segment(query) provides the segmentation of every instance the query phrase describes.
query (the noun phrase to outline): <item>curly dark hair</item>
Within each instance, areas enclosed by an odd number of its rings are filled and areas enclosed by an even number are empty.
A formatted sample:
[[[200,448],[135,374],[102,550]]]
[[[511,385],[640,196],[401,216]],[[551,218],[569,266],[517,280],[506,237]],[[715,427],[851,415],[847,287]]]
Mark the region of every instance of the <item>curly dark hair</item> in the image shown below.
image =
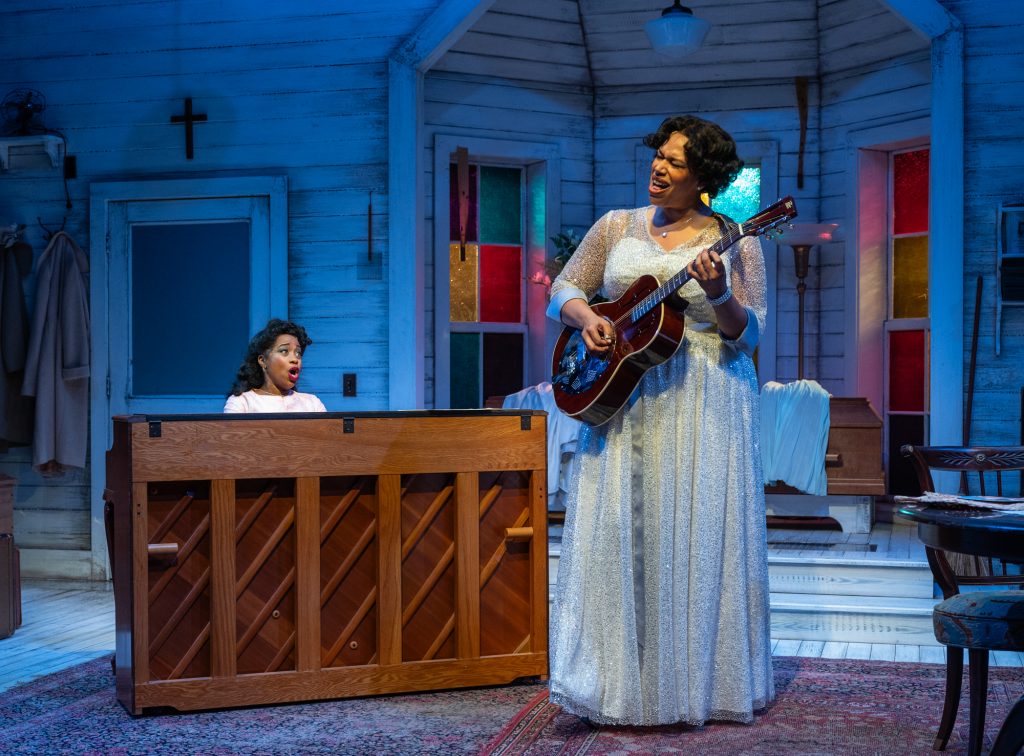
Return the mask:
[[[268,353],[280,335],[291,335],[296,337],[303,352],[313,343],[302,326],[292,322],[279,319],[271,319],[264,328],[253,336],[248,345],[244,360],[239,368],[230,394],[236,396],[253,389],[260,388],[264,383],[264,373],[258,361],[259,357]]]
[[[715,123],[693,116],[687,115],[666,118],[655,132],[647,135],[643,140],[645,145],[655,150],[660,149],[675,131],[687,137],[685,153],[689,171],[697,177],[699,187],[713,199],[736,178],[744,164],[738,157],[734,140],[727,132]]]

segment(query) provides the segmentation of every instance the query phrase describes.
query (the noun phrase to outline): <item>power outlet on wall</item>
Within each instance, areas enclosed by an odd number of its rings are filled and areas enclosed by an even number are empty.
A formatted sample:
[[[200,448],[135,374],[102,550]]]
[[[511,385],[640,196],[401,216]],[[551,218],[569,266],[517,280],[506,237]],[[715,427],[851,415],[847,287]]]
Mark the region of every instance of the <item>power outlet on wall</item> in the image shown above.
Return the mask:
[[[343,396],[348,397],[355,397],[357,394],[357,388],[356,373],[344,373],[342,380]]]

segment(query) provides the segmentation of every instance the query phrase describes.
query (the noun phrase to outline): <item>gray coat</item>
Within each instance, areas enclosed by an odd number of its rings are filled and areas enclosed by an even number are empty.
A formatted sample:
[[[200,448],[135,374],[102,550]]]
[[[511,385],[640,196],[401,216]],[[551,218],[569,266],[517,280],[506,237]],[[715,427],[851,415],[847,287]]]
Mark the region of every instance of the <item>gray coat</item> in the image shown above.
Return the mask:
[[[59,232],[51,240],[38,263],[37,287],[22,394],[36,397],[35,422],[33,445],[33,465],[43,472],[60,472],[65,466],[85,467],[88,442],[89,384],[90,368],[90,328],[87,290],[88,259],[66,232]]]

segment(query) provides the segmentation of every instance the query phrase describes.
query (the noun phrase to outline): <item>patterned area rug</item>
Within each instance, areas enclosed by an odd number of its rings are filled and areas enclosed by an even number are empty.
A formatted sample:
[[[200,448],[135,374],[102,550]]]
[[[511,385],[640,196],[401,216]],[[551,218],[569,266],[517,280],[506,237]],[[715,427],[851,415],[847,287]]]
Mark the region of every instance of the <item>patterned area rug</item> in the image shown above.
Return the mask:
[[[269,754],[477,754],[515,714],[547,687],[536,683],[426,694],[414,694],[209,712],[130,717],[116,701],[108,656],[0,693],[0,754],[78,754]]]
[[[942,666],[863,661],[775,658],[776,702],[749,726],[715,722],[702,728],[592,728],[548,702],[546,686],[534,683],[448,692],[380,697],[209,712],[130,717],[115,700],[108,659],[103,657],[0,694],[0,754],[383,754],[614,754],[687,753],[788,756],[795,754],[867,754],[901,756],[929,753],[943,702],[944,672]],[[1024,669],[991,668],[986,749],[1011,705],[1024,689]],[[965,695],[955,731],[946,754],[966,753],[967,703]]]
[[[750,725],[714,723],[698,728],[681,726],[648,728],[612,727],[593,728],[549,701],[545,690],[540,691],[483,751],[490,756],[653,754],[672,753],[788,756],[792,755],[825,756],[848,754],[899,756],[934,754],[931,748],[941,713],[944,691],[944,666],[937,665],[782,657],[774,660],[777,700]],[[990,669],[989,694],[986,721],[986,751],[990,746],[1008,710],[1024,689],[1024,669],[994,667]],[[956,727],[944,754],[966,754],[968,725],[967,672],[965,668],[964,689]]]

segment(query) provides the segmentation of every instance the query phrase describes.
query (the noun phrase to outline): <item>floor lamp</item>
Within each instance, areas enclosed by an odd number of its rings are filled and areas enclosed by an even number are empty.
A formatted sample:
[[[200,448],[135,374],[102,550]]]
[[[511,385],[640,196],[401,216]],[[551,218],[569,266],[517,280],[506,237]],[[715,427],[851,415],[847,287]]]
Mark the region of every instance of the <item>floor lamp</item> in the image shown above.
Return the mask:
[[[839,224],[795,223],[788,228],[782,238],[785,243],[793,248],[795,271],[797,279],[798,309],[798,380],[804,379],[804,331],[806,279],[809,269],[809,257],[811,248],[819,244],[832,241],[832,236]]]

